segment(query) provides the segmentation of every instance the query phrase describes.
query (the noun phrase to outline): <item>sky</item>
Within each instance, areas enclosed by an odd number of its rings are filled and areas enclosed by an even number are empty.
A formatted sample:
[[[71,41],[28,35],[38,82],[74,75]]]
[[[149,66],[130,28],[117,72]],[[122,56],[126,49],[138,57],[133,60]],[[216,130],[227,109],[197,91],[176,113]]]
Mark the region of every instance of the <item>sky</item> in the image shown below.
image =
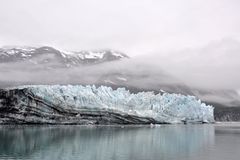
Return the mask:
[[[82,50],[111,49],[123,52],[131,57],[138,59],[137,62],[146,63],[153,63],[156,68],[161,68],[182,80],[186,83],[194,86],[235,89],[240,92],[240,14],[240,0],[148,0],[36,0],[0,0],[0,46],[13,45],[39,46],[45,45],[67,50]]]
[[[35,1],[31,0],[0,0],[0,45],[48,45],[69,50],[83,50],[109,48],[122,51],[131,56],[135,56],[153,53],[163,54],[169,51],[175,51],[190,48],[195,48],[204,46],[214,41],[230,38],[240,40],[240,0],[172,0],[78,0],[39,0]]]

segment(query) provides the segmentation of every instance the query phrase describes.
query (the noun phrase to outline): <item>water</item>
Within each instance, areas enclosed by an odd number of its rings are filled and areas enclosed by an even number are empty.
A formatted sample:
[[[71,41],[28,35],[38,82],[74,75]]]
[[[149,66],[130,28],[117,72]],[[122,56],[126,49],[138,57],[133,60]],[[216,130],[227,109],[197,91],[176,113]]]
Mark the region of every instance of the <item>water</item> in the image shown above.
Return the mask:
[[[103,126],[99,127],[89,126],[0,126],[0,159],[10,159],[57,160],[137,160],[212,160],[240,160],[240,125],[163,125],[155,127],[147,126],[127,126],[123,127],[119,126]]]

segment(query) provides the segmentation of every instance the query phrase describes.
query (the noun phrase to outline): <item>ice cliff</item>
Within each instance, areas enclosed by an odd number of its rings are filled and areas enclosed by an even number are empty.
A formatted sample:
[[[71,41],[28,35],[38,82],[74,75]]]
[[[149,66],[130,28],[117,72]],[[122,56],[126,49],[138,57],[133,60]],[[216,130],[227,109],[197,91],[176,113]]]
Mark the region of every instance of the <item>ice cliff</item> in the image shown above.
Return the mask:
[[[173,94],[165,93],[156,95],[152,92],[140,92],[134,95],[124,88],[119,88],[115,90],[109,87],[103,86],[98,87],[94,86],[69,85],[65,86],[61,85],[37,85],[35,86],[24,86],[0,90],[0,123],[4,124],[11,123],[24,123],[69,124],[142,124],[181,123],[193,123],[197,122],[204,123],[209,123],[214,122],[213,107],[205,104],[193,96],[186,96],[178,94]]]

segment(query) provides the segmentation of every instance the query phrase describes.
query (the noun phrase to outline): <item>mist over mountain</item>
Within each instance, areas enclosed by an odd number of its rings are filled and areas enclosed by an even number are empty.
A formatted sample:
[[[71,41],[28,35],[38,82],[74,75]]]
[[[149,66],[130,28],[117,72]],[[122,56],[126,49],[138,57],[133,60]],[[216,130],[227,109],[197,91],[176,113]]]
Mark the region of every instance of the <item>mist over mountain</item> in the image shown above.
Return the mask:
[[[240,97],[237,90],[227,86],[217,87],[213,85],[213,87],[209,87],[210,80],[209,75],[211,75],[212,66],[206,66],[210,61],[214,62],[208,65],[212,65],[216,68],[223,67],[219,61],[213,61],[213,56],[195,66],[194,58],[189,58],[188,52],[184,52],[187,58],[181,59],[177,63],[174,59],[168,58],[166,59],[162,58],[154,59],[154,54],[147,56],[142,56],[129,58],[126,54],[111,50],[85,51],[64,51],[49,46],[39,47],[32,47],[8,46],[0,49],[0,80],[0,86],[5,87],[29,84],[81,84],[85,85],[90,84],[111,86],[112,88],[125,87],[133,92],[146,91],[178,93],[189,95],[194,95],[206,102],[216,103],[228,106],[240,106]],[[227,56],[222,53],[228,52],[228,47],[225,48],[225,52],[221,48],[219,52],[218,45],[215,47],[210,46],[211,49],[202,49],[194,54],[200,61],[204,50],[206,54],[209,50],[216,55],[221,56],[226,60]],[[205,81],[200,76],[199,81],[195,82],[195,74],[203,74],[205,77]],[[235,50],[232,55],[237,57],[237,44]],[[230,56],[231,59],[237,61],[236,58]],[[226,71],[222,70],[225,75]]]
[[[47,46],[39,47],[17,47],[5,46],[7,47],[0,48],[0,63],[10,63],[17,62],[30,63],[34,65],[38,65],[53,66],[55,65],[59,67],[69,67],[77,65],[84,65],[91,64],[104,63],[102,62],[117,60],[123,58],[128,58],[128,56],[122,53],[116,51],[110,50],[88,51],[72,52],[59,50],[52,47]]]

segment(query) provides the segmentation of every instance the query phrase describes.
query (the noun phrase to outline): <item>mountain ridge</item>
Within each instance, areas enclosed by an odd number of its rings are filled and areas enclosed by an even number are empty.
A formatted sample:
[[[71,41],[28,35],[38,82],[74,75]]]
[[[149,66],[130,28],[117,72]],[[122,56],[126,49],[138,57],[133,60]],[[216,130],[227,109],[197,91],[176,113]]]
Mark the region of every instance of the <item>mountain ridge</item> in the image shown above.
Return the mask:
[[[15,47],[8,46],[10,47],[4,47],[0,48],[0,63],[5,63],[18,62],[27,61],[33,64],[49,63],[55,59],[67,67],[79,65],[85,65],[103,63],[108,61],[112,61],[117,60],[124,58],[129,58],[127,55],[120,52],[108,49],[89,51],[66,51],[58,49],[48,46],[35,47],[25,46],[24,47],[18,46],[20,47],[14,46]]]

